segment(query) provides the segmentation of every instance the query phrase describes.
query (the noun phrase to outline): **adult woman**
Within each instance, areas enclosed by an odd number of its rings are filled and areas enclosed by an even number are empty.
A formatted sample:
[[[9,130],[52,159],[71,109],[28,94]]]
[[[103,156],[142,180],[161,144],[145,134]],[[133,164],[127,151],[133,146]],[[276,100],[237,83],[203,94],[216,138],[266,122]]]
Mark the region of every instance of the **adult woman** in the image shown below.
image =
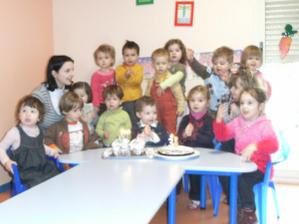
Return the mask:
[[[72,84],[72,80],[74,76],[74,60],[66,55],[54,55],[49,59],[46,72],[46,81],[39,86],[38,88],[33,91],[32,95],[40,100],[44,104],[46,113],[43,120],[40,124],[43,129],[47,129],[51,125],[56,122],[61,120],[63,117],[59,109],[59,101],[61,97],[64,93],[67,88]]]

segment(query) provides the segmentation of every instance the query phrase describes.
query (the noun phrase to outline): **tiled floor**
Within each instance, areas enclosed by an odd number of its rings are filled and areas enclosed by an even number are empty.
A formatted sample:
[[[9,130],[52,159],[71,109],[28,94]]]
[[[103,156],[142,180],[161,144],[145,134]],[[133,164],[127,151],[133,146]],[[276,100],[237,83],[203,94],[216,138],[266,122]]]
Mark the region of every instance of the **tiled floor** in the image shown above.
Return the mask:
[[[297,214],[298,210],[299,196],[299,185],[288,185],[276,184],[281,216],[279,221],[277,221],[271,194],[269,194],[268,201],[268,224],[295,224],[299,223]],[[187,194],[181,193],[177,199],[177,205],[176,216],[177,224],[190,224],[194,223],[217,224],[228,224],[228,206],[222,203],[219,211],[219,215],[217,217],[213,217],[210,200],[207,203],[207,210],[194,209],[196,210],[191,210],[187,208],[188,198]],[[153,218],[150,224],[162,224],[167,223],[166,210],[166,205],[164,204]],[[4,201],[9,199],[9,193],[0,193],[0,202]]]

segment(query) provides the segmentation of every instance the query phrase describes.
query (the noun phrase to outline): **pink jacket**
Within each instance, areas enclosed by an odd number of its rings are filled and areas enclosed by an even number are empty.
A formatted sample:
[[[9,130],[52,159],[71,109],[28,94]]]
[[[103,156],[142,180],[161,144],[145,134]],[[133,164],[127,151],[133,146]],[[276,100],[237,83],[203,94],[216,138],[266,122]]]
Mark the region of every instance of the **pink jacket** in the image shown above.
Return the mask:
[[[270,154],[278,150],[278,141],[275,133],[271,125],[271,121],[266,118],[266,116],[261,116],[256,120],[252,122],[245,121],[242,116],[239,116],[230,122],[226,124],[223,122],[213,122],[213,129],[217,140],[222,141],[226,141],[230,139],[235,139],[235,152],[240,155],[243,149],[250,144],[255,143],[257,146],[257,150],[252,154],[251,160],[256,163],[260,171],[265,172],[266,165],[269,160],[270,162]]]

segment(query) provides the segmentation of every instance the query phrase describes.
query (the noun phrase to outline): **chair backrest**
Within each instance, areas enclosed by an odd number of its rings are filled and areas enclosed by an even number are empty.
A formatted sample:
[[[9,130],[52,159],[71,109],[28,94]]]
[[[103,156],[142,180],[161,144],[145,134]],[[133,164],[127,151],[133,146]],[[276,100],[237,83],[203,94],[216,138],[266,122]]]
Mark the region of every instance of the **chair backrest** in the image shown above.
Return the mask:
[[[277,131],[276,133],[278,140],[279,144],[279,148],[277,152],[271,155],[271,160],[273,164],[276,164],[286,160],[288,158],[290,151],[290,146],[283,132],[281,131]]]

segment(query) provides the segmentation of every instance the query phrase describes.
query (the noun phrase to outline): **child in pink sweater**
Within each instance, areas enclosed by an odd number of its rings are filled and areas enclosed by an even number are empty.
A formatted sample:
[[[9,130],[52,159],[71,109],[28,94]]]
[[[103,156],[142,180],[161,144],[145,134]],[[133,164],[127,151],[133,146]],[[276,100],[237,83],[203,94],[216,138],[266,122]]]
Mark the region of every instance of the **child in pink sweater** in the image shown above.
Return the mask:
[[[262,89],[256,88],[249,88],[251,89],[246,89],[241,93],[240,102],[240,115],[230,122],[226,124],[223,122],[224,112],[224,107],[220,104],[217,115],[216,120],[213,124],[213,129],[217,140],[224,141],[235,138],[235,152],[240,155],[246,160],[249,160],[257,164],[258,170],[250,173],[244,173],[239,177],[238,190],[239,199],[238,224],[251,224],[256,223],[257,219],[255,213],[255,206],[253,190],[253,186],[257,183],[263,180],[267,162],[271,161],[270,154],[278,150],[278,141],[271,124],[271,121],[267,119],[263,112],[266,100],[266,94]]]
[[[104,88],[110,85],[115,83],[115,71],[113,68],[113,66],[115,62],[115,51],[114,47],[111,46],[106,44],[102,44],[95,50],[94,55],[94,59],[99,68],[98,70],[94,72],[91,78],[92,100],[92,102],[95,108],[99,115],[105,111],[106,110],[106,106],[104,102],[103,95]]]

